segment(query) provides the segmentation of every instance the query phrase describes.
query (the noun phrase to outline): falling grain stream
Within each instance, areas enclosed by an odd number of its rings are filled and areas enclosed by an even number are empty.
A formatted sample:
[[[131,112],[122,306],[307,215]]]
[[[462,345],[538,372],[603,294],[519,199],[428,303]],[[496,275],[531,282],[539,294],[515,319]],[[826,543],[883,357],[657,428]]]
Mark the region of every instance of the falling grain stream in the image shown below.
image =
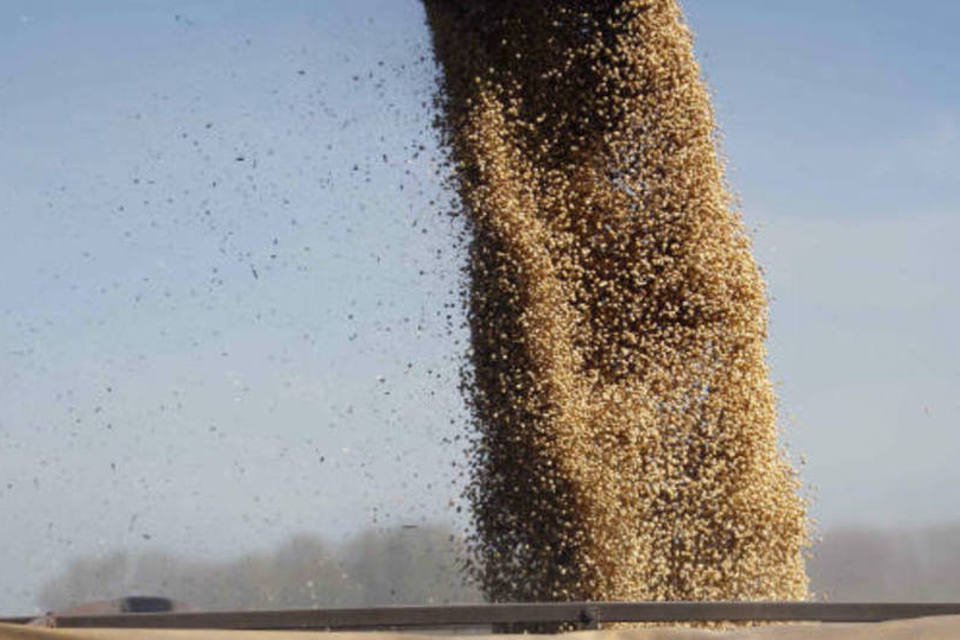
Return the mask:
[[[693,52],[692,37],[675,0],[566,1],[424,0],[442,75],[441,127],[450,151],[450,169],[470,226],[468,305],[472,344],[467,387],[476,425],[469,496],[474,518],[473,573],[491,600],[675,600],[804,599],[808,593],[803,556],[808,537],[807,518],[796,475],[778,444],[776,401],[766,362],[767,301],[763,279],[751,252],[751,244],[724,179],[710,99]]]

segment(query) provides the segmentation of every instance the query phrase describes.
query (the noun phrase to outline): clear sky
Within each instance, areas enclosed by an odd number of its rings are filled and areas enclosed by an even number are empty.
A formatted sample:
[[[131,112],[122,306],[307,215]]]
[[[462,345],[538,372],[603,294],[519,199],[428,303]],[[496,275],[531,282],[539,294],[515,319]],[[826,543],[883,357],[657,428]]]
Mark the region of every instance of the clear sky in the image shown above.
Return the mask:
[[[457,390],[459,358],[466,344],[457,297],[459,225],[442,214],[453,196],[445,187],[429,108],[435,74],[421,8],[412,0],[289,1],[5,0],[0,6],[0,529],[0,611],[31,610],[37,586],[77,555],[154,548],[218,557],[271,545],[295,531],[340,536],[364,526],[441,520],[454,521],[464,414]],[[960,284],[960,98],[957,2],[686,0],[686,9],[722,127],[732,183],[740,196],[772,294],[770,357],[791,452],[806,457],[803,479],[814,487],[814,512],[824,528],[852,523],[907,525],[960,519],[960,396]]]

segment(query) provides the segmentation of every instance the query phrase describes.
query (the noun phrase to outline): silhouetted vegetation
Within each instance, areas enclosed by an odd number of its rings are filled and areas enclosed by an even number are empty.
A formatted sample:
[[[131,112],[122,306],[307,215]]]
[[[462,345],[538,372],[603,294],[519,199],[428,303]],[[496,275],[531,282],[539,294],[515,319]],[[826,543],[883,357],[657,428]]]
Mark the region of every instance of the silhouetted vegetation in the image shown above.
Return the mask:
[[[41,590],[37,603],[45,610],[58,610],[81,603],[134,594],[163,595],[201,609],[284,608],[428,603],[479,602],[479,590],[463,582],[459,568],[462,547],[448,528],[438,525],[362,532],[337,545],[311,535],[294,536],[274,550],[219,562],[187,558],[159,551],[136,554],[120,551],[107,555],[77,559]],[[814,550],[808,569],[816,595],[831,600],[960,600],[960,524],[894,531],[850,528],[828,532]]]
[[[60,610],[80,603],[135,594],[163,595],[201,609],[231,609],[348,606],[479,601],[478,591],[463,582],[459,569],[460,545],[447,527],[430,526],[361,532],[341,544],[332,544],[314,535],[296,535],[272,551],[245,555],[240,558],[218,562],[187,558],[159,551],[133,554],[121,550],[105,556],[85,557],[72,562],[61,575],[46,584],[38,596],[38,605],[45,610]]]
[[[955,601],[960,600],[960,523],[909,529],[881,530],[862,528],[846,528],[828,532],[814,550],[814,556],[808,563],[808,572],[817,595],[833,601]]]

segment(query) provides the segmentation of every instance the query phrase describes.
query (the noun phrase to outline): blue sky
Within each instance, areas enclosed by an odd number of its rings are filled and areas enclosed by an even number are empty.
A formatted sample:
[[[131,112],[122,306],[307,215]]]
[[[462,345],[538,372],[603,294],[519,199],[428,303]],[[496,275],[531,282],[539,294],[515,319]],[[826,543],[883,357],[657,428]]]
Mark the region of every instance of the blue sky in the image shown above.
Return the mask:
[[[281,2],[15,2],[0,4],[0,392],[0,513],[8,524],[0,533],[0,610],[30,610],[36,588],[71,556],[156,547],[196,555],[224,555],[267,546],[296,531],[339,536],[366,525],[455,519],[462,416],[457,387],[458,356],[466,346],[456,296],[461,256],[456,250],[457,222],[442,215],[452,196],[444,185],[429,109],[434,75],[421,9],[413,0]],[[784,2],[688,0],[684,3],[721,124],[731,183],[740,197],[772,295],[770,357],[791,452],[805,455],[804,480],[816,487],[814,512],[824,528],[851,523],[904,526],[960,518],[960,448],[958,255],[960,151],[960,46],[953,35],[960,8],[952,2]]]

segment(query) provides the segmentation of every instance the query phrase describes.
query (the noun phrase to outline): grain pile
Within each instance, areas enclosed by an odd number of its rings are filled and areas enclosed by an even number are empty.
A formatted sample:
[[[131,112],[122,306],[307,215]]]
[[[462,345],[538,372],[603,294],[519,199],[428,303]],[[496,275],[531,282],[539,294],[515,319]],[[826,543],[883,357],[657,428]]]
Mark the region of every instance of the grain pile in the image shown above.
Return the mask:
[[[469,389],[478,433],[472,453],[473,475],[469,493],[476,530],[474,572],[490,600],[631,599],[639,600],[800,599],[808,594],[802,554],[807,538],[806,515],[796,476],[778,446],[775,401],[765,362],[766,304],[764,285],[739,215],[734,211],[715,146],[712,110],[680,9],[674,0],[565,1],[489,0],[424,0],[443,77],[442,120],[457,186],[471,229],[468,301],[472,344]]]

